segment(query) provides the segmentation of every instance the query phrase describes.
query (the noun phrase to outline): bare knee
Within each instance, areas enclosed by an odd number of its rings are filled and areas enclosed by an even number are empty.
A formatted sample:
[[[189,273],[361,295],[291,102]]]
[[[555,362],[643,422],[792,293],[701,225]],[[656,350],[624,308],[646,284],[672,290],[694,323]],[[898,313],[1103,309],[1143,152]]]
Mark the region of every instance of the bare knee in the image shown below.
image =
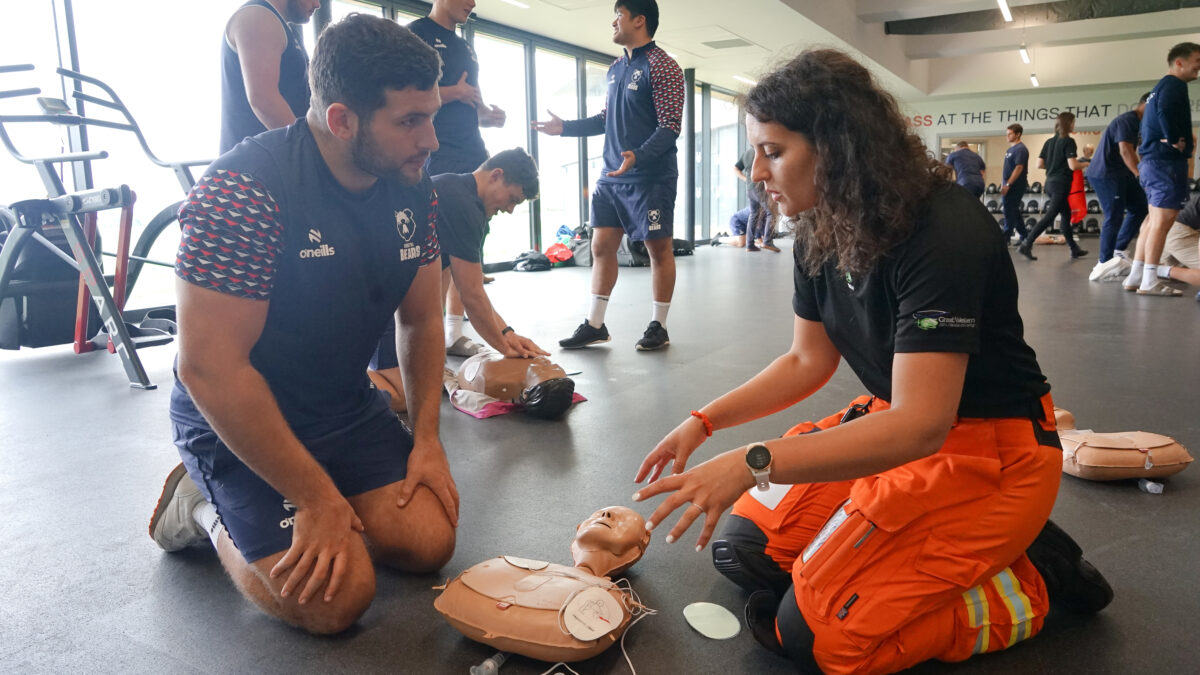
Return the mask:
[[[420,574],[433,572],[443,567],[453,556],[456,544],[456,532],[440,502],[429,489],[422,486],[417,488],[408,504],[392,519],[375,527],[368,525],[367,534],[368,544],[374,558],[381,563],[405,572]]]
[[[348,629],[363,615],[372,602],[375,592],[375,572],[365,547],[360,540],[350,553],[346,568],[333,598],[325,601],[327,579],[305,603],[301,604],[300,599],[309,580],[307,575],[287,597],[282,597],[282,590],[289,577],[286,573],[271,579],[270,571],[282,556],[283,552],[248,564],[242,562],[238,553],[229,546],[233,556],[239,556],[233,566],[224,554],[222,559],[241,592],[265,612],[312,634],[336,634]]]
[[[357,574],[351,579],[345,581],[332,601],[326,602],[318,595],[304,605],[297,605],[294,624],[309,633],[327,635],[340,633],[351,627],[366,611],[372,602],[375,592],[375,580],[373,571],[368,565],[367,574]]]

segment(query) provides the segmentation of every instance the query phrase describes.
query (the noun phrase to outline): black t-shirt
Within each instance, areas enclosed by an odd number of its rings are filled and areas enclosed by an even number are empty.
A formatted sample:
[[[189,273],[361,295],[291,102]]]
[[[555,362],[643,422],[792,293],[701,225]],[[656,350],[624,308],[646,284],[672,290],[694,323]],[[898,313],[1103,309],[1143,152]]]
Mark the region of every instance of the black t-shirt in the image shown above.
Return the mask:
[[[1197,230],[1200,230],[1200,194],[1196,194],[1191,197],[1183,209],[1175,216],[1175,221]]]
[[[1061,137],[1056,135],[1047,140],[1043,147],[1039,156],[1045,163],[1047,182],[1054,182],[1069,183],[1072,178],[1072,172],[1066,159],[1077,157],[1077,148],[1075,140],[1070,137]]]
[[[912,237],[884,256],[866,276],[852,276],[836,271],[836,259],[825,264],[820,273],[810,279],[798,266],[795,272],[794,311],[802,319],[822,322],[834,345],[873,396],[891,400],[894,353],[949,352],[970,354],[958,413],[965,417],[1025,417],[1038,410],[1038,399],[1050,390],[1032,349],[1023,340],[1023,324],[1017,309],[1018,283],[1006,243],[992,216],[970,193],[957,186],[949,186],[932,195]]]
[[[439,200],[437,225],[439,242],[442,250],[442,267],[448,267],[452,256],[468,262],[478,263],[482,261],[481,250],[488,223],[483,203],[478,194],[476,181],[473,174],[444,174],[433,177],[432,181]]]

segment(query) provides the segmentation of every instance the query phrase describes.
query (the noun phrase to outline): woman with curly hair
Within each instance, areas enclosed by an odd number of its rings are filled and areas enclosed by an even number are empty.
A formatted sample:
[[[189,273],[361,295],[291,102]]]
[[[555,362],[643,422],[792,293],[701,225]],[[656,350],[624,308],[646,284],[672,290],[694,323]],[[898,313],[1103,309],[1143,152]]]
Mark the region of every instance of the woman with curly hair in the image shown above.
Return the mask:
[[[634,495],[636,501],[669,492],[647,522],[651,528],[684,506],[666,541],[673,542],[703,515],[698,550],[707,543],[725,509],[734,508],[711,552],[718,570],[751,592],[746,616],[758,642],[793,661],[802,672],[870,673],[898,671],[930,658],[952,661],[1010,646],[1039,632],[1051,598],[1077,611],[1099,611],[1113,592],[1067,534],[1048,521],[1058,488],[1062,460],[1047,383],[1032,349],[1023,341],[1015,272],[1004,239],[986,209],[963,188],[953,184],[907,125],[895,102],[859,63],[837,50],[807,51],[764,78],[745,97],[747,133],[756,152],[752,180],[762,181],[782,214],[796,219],[792,348],[744,384],[693,412],[648,454],[635,479],[654,481]],[[794,426],[784,437],[733,449],[685,471],[687,459],[714,432],[782,410],[811,396],[833,376],[843,358],[870,393],[831,417]]]

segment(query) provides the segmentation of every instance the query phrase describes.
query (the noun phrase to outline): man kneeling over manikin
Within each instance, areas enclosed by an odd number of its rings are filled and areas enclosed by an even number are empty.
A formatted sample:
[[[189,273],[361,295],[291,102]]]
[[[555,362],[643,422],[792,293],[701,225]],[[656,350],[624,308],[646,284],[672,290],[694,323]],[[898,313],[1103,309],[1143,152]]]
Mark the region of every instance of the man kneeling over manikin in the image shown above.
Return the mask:
[[[434,606],[464,636],[499,649],[546,661],[574,662],[595,656],[619,640],[634,618],[646,610],[627,586],[620,586],[609,578],[624,572],[641,558],[650,539],[643,518],[628,507],[610,507],[597,511],[578,526],[571,548],[574,567],[509,556],[494,557],[468,569],[448,584]]]

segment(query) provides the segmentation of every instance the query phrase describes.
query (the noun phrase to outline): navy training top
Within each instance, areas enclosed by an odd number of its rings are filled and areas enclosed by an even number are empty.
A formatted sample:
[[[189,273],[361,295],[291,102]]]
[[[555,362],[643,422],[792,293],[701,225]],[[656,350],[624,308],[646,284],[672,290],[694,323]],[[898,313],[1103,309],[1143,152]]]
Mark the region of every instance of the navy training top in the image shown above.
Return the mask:
[[[249,103],[238,54],[229,43],[223,32],[221,54],[221,128],[219,153],[223,155],[244,139],[266,131],[266,127],[255,114]],[[238,11],[246,7],[257,6],[266,8],[278,18],[287,36],[287,44],[280,58],[278,90],[297,118],[306,116],[310,104],[310,90],[307,74],[309,59],[297,27],[286,22],[276,9],[265,0],[249,0]]]
[[[1130,110],[1115,117],[1106,128],[1101,137],[1098,149],[1085,172],[1089,179],[1108,178],[1112,179],[1128,177],[1133,175],[1121,156],[1119,144],[1125,141],[1137,149],[1140,124],[1136,111]]]
[[[488,154],[480,132],[478,113],[475,108],[461,101],[444,102],[434,119],[434,125],[440,148],[430,157],[430,166],[457,167],[452,173],[466,173],[474,170],[487,159]],[[442,61],[442,76],[437,86],[446,87],[456,85],[466,72],[468,84],[478,87],[479,66],[476,56],[469,44],[454,31],[443,27],[428,17],[412,21],[407,27],[437,51]]]
[[[579,120],[564,121],[563,136],[587,136],[605,134],[604,151],[604,170],[597,182],[624,183],[663,183],[677,181],[678,173],[676,141],[680,132],[685,89],[682,70],[668,54],[652,41],[614,60],[608,71],[608,85],[605,107],[598,115]],[[623,175],[615,177],[606,175],[622,166],[622,151],[633,151],[636,157],[636,165]]]
[[[291,429],[303,440],[341,428],[369,409],[376,397],[365,372],[383,332],[407,292],[419,268],[437,260],[440,254],[436,230],[436,197],[427,176],[414,187],[383,178],[363,194],[350,193],[333,176],[320,153],[305,119],[290,126],[264,133],[242,143],[215,161],[198,181],[180,209],[181,240],[175,268],[176,275],[188,283],[236,297],[271,302],[263,331],[250,353],[251,363],[264,377]],[[170,416],[176,423],[211,429],[178,379],[171,395]]]
[[[980,156],[969,148],[961,148],[947,155],[945,163],[953,168],[956,173],[956,182],[961,185],[975,185],[982,186],[984,182],[982,173],[986,168],[986,164]]]
[[[1002,170],[1002,180],[1006,183],[1010,183],[1010,176],[1017,166],[1023,166],[1024,170],[1016,181],[1010,184],[1010,188],[1025,188],[1028,183],[1028,165],[1029,155],[1028,150],[1024,144],[1018,141],[1006,151],[1004,163]]]
[[[1148,98],[1141,122],[1141,142],[1138,151],[1143,161],[1148,159],[1174,161],[1185,161],[1190,158],[1195,149],[1192,131],[1190,104],[1187,85],[1183,80],[1168,74],[1157,83]],[[1183,152],[1172,146],[1182,138],[1185,142],[1185,147]]]

